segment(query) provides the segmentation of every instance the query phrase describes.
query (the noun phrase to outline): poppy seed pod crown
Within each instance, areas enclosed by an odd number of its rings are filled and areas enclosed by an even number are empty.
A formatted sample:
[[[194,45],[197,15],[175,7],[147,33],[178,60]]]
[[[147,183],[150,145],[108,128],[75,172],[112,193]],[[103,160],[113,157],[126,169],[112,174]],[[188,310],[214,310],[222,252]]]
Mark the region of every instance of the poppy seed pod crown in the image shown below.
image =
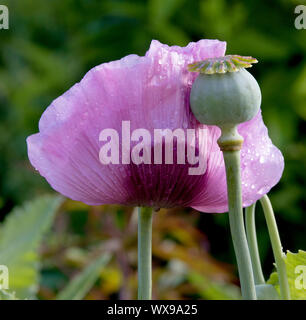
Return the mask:
[[[250,64],[258,61],[250,57],[243,57],[235,55],[225,56],[226,57],[208,59],[189,65],[189,71],[200,72],[192,87],[190,99],[191,110],[199,122],[209,125],[216,125],[222,127],[230,125],[235,125],[252,119],[259,111],[261,100],[261,94],[259,86],[254,77],[247,71],[244,68],[252,66]]]

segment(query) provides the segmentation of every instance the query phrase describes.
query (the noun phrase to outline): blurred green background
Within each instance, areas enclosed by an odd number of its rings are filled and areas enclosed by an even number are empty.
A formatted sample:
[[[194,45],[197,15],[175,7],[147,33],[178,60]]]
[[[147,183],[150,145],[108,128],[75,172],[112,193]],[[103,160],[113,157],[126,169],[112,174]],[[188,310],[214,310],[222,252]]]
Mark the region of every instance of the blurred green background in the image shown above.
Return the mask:
[[[251,70],[261,86],[263,98],[262,108],[264,119],[274,144],[282,150],[285,158],[285,170],[281,181],[270,193],[277,218],[284,248],[295,252],[299,249],[306,249],[305,233],[306,229],[305,199],[306,171],[305,121],[306,117],[306,29],[296,30],[294,24],[295,17],[294,8],[303,1],[275,0],[231,0],[148,0],[144,1],[104,0],[4,0],[0,3],[7,5],[10,13],[10,30],[0,30],[0,212],[1,221],[17,205],[46,193],[53,193],[47,183],[33,170],[28,161],[25,138],[38,130],[38,121],[43,111],[54,99],[80,80],[89,69],[104,62],[115,60],[132,53],[144,55],[153,38],[167,44],[183,46],[203,38],[215,38],[227,41],[228,53],[255,56],[260,62]],[[71,201],[65,201],[57,215],[51,232],[40,249],[41,273],[38,296],[43,299],[52,299],[74,274],[78,273],[102,243],[115,255],[107,268],[103,269],[95,286],[86,296],[90,299],[135,298],[136,280],[136,230],[133,224],[133,209],[113,206],[91,207]],[[154,276],[154,297],[163,299],[176,298],[199,298],[208,299],[234,297],[237,283],[235,263],[226,214],[211,215],[198,213],[190,209],[176,209],[168,213],[162,212],[156,218],[154,228],[155,241],[153,248]],[[258,208],[257,223],[260,251],[266,276],[271,273],[273,259],[263,215]]]

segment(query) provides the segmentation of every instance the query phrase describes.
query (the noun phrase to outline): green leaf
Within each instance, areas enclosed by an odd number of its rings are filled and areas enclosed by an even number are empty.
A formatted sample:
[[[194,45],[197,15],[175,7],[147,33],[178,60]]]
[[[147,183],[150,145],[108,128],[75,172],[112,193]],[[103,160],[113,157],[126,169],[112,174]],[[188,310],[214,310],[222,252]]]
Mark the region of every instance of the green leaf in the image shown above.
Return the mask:
[[[9,290],[15,293],[21,299],[34,297],[37,291],[38,281],[38,263],[39,261],[37,251],[39,245],[42,239],[43,234],[51,225],[56,212],[61,203],[62,198],[58,196],[44,196],[27,203],[22,207],[15,208],[8,216],[0,227],[0,264],[8,267],[9,273]]]
[[[16,298],[14,291],[13,293],[9,291],[5,290],[2,290],[1,288],[0,293],[0,300],[18,300],[18,298]]]
[[[109,262],[110,258],[110,254],[104,254],[98,258],[88,266],[78,275],[60,292],[56,298],[58,300],[82,300],[92,287],[98,278],[102,268]]]
[[[288,279],[290,290],[292,300],[306,300],[306,251],[299,250],[296,254],[287,251],[286,257],[285,259]],[[268,283],[273,285],[279,293],[279,284],[277,272],[273,272],[269,278]]]
[[[239,288],[236,286],[228,283],[217,281],[213,281],[202,275],[196,272],[191,272],[188,276],[188,280],[198,289],[202,299],[203,298],[209,300],[241,300],[241,296]]]

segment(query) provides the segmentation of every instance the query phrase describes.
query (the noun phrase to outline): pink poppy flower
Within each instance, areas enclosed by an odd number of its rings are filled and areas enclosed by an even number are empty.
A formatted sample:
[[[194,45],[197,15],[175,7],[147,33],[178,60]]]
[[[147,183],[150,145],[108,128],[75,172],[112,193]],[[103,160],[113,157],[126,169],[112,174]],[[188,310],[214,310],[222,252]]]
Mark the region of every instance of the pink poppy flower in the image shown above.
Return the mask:
[[[27,138],[29,160],[32,164],[54,189],[68,197],[91,205],[114,204],[160,207],[189,206],[205,212],[226,212],[227,208],[226,178],[223,157],[216,142],[221,133],[218,127],[200,125],[190,111],[189,99],[190,89],[196,75],[187,71],[187,65],[193,62],[225,55],[226,43],[215,40],[201,40],[184,47],[174,46],[170,47],[153,40],[149,50],[144,57],[129,55],[120,60],[102,64],[89,71],[82,80],[54,101],[44,112],[39,123],[39,132]],[[272,188],[280,179],[284,165],[282,154],[271,142],[260,113],[254,119],[239,126],[239,133],[245,138],[241,154],[243,206],[249,205],[260,198]],[[178,138],[173,144],[173,163],[154,162],[156,140],[149,141],[136,135],[129,140],[129,135],[138,128],[142,128],[153,135],[154,129],[165,129],[174,130],[180,128],[184,134],[193,129],[194,139],[184,141]],[[115,147],[111,151],[114,162],[108,164],[101,162],[101,150],[112,138],[106,136],[115,129],[118,134],[114,137]],[[181,146],[186,152],[187,148],[195,151],[193,158],[187,155],[180,159],[176,152]],[[203,171],[198,174],[190,174],[190,169],[201,165],[187,160],[202,160]],[[123,121],[130,124],[130,131],[122,131]],[[162,148],[171,147],[171,141],[162,141]],[[123,139],[130,141],[130,145],[123,146]],[[138,143],[138,149],[133,149]],[[109,151],[104,157],[110,155]]]

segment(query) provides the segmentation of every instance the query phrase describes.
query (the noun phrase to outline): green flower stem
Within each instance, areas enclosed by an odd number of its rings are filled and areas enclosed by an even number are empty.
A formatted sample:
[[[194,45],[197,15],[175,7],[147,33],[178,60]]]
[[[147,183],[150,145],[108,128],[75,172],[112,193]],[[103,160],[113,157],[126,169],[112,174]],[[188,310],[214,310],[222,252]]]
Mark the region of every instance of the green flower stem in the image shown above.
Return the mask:
[[[138,300],[151,300],[152,283],[152,218],[153,214],[151,208],[140,208],[139,206],[138,211]]]
[[[264,195],[260,200],[264,213],[266,221],[271,242],[274,256],[278,275],[280,287],[280,295],[283,300],[290,300],[290,291],[287,277],[285,259],[284,261],[285,255],[282,250],[282,247],[277,226],[272,206],[270,201],[267,195]]]
[[[255,207],[255,203],[245,209],[245,216],[246,228],[248,244],[252,263],[253,274],[254,276],[255,284],[265,284],[265,281],[261,265],[258,247],[257,240],[256,232],[255,219]]]
[[[244,225],[242,203],[241,186],[240,163],[240,150],[223,150],[223,154],[225,163],[226,171],[228,195],[229,217],[230,226],[233,243],[237,261],[243,299],[248,300],[256,300],[256,294],[251,261]]]

